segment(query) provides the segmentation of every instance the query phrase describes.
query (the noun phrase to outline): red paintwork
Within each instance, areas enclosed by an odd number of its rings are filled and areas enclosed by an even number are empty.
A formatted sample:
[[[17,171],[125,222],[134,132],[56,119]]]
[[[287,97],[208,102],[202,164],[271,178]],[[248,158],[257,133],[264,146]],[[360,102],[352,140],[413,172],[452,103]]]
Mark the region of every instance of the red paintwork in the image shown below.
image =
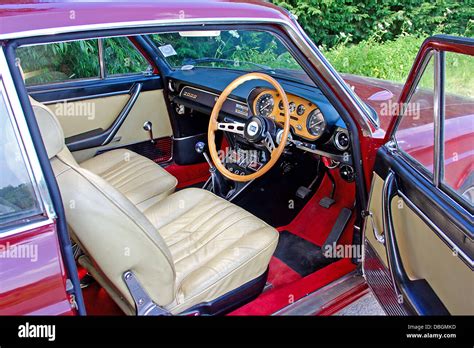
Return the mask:
[[[282,20],[294,27],[286,12],[271,4],[251,1],[208,1],[204,2],[176,1],[170,2],[150,2],[72,3],[50,3],[43,1],[3,2],[0,8],[0,35],[42,29],[53,29],[63,27],[78,27],[87,25],[155,20],[166,20],[219,18],[223,19],[243,17]],[[52,224],[46,227],[33,230],[8,238],[0,239],[1,243],[38,245],[38,262],[32,263],[28,260],[10,259],[1,259],[0,278],[0,314],[74,314],[65,291],[65,272],[61,257],[61,253],[56,233],[56,226]],[[332,281],[352,270],[355,266],[348,260],[341,260],[315,273],[273,293],[264,294],[256,300],[261,306],[252,308],[244,306],[233,314],[270,314],[281,307],[291,293],[296,299],[306,295],[311,288],[315,289]],[[352,86],[362,99],[380,113],[382,103],[399,98],[400,103],[406,100],[407,89],[387,82],[348,75],[344,75],[344,79]],[[369,188],[377,149],[386,142],[393,128],[394,121],[391,116],[381,118],[381,127],[371,137],[359,133],[366,183]],[[440,44],[434,41],[425,41],[407,81],[407,86],[411,85],[418,70],[423,57],[429,49],[437,48],[474,55],[473,47],[445,44]],[[469,142],[463,141],[461,147],[457,142],[458,137],[453,136],[450,140],[459,148],[470,150]],[[453,171],[454,178],[461,178],[466,169],[457,167]],[[346,107],[344,97],[339,97],[333,86],[329,85],[341,102]],[[459,125],[455,125],[451,134],[458,135]],[[328,82],[321,76],[323,81]]]
[[[238,17],[278,19],[290,22],[285,12],[272,4],[254,1],[184,1],[177,0],[162,2],[156,1],[110,2],[94,3],[90,2],[80,3],[69,2],[63,3],[49,3],[34,1],[13,2],[9,4],[3,2],[0,11],[0,34],[6,34],[31,30],[56,28],[60,27],[110,23],[115,23],[152,20],[167,20],[213,18],[234,18]]]
[[[71,315],[75,314],[71,307],[65,288],[66,275],[62,260],[60,248],[56,232],[56,224],[52,224],[9,237],[0,238],[0,244],[6,246],[28,245],[37,249],[37,259],[17,258],[1,258],[0,263],[0,315]]]

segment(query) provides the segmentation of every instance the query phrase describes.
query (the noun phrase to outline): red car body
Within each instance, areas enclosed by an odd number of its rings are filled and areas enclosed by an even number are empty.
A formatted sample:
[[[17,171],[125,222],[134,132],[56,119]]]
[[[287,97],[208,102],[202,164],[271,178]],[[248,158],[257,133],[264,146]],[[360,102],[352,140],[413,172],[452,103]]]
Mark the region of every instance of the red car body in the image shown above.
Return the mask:
[[[250,19],[265,19],[269,22],[283,23],[298,30],[297,25],[287,12],[271,4],[249,1],[221,1],[203,2],[183,1],[144,3],[123,2],[107,3],[48,3],[33,1],[24,1],[20,4],[0,4],[0,41],[15,37],[54,34],[58,28],[69,27],[71,31],[80,31],[87,27],[107,28],[111,23],[118,24],[134,23],[138,25],[147,21],[156,21],[164,25],[168,23],[178,23],[183,18],[197,22],[213,19],[244,21]],[[77,313],[67,292],[66,272],[56,231],[55,223],[7,237],[0,236],[0,242],[4,245],[26,244],[37,245],[42,256],[36,263],[29,260],[0,259],[0,315],[73,315]],[[343,75],[344,80],[353,88],[360,98],[380,114],[382,104],[390,100],[395,103],[407,96],[401,85],[379,80],[349,75]],[[377,149],[387,141],[386,135],[391,129],[395,115],[380,117],[380,129],[369,124],[373,133],[368,136],[360,129],[360,145],[364,166],[366,187],[370,187],[373,166]],[[472,153],[472,144],[467,143],[467,137],[463,136],[465,129],[462,124],[454,122],[447,132],[448,144],[455,142],[456,149],[460,148]],[[460,186],[469,171],[468,161],[451,162],[454,169],[448,172],[453,176],[448,179],[455,189]],[[423,137],[418,134],[411,134],[420,141],[418,151],[424,151],[428,148],[423,142]],[[418,57],[409,79],[413,78],[420,62]],[[423,110],[423,117],[432,118],[432,110]],[[430,166],[428,157],[425,164]],[[42,296],[47,291],[48,297]],[[469,115],[472,121],[474,115]]]

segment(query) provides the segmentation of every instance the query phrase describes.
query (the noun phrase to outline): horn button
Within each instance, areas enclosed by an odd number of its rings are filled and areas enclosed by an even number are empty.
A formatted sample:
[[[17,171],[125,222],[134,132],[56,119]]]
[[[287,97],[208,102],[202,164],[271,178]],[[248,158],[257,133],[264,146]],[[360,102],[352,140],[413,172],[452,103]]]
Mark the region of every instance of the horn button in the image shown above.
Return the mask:
[[[267,127],[265,120],[261,117],[257,116],[253,116],[246,122],[244,130],[244,134],[245,138],[251,142],[256,143],[262,141],[264,137]]]

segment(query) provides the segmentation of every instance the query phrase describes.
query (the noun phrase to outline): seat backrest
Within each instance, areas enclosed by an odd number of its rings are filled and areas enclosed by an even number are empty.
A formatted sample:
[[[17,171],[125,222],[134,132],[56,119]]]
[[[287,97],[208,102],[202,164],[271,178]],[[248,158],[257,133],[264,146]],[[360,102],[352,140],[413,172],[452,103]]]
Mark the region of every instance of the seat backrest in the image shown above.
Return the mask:
[[[68,223],[74,232],[74,237],[86,254],[114,289],[118,291],[133,309],[134,303],[122,278],[123,273],[128,270],[133,271],[139,281],[153,300],[160,305],[168,305],[174,298],[174,289],[175,273],[173,261],[170,252],[163,239],[148,219],[138,210],[136,206],[117,190],[103,179],[78,165],[65,145],[63,131],[54,114],[46,106],[32,100],[32,105],[49,158],[59,186]]]

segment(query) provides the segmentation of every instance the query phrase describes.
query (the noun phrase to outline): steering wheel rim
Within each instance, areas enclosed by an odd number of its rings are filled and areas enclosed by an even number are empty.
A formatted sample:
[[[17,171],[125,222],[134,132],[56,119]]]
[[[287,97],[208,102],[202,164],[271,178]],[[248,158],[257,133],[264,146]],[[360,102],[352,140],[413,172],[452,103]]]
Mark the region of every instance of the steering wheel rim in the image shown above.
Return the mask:
[[[268,75],[261,73],[252,72],[241,76],[232,81],[223,91],[218,98],[211,113],[208,130],[208,148],[213,162],[218,171],[227,178],[239,182],[246,182],[260,177],[269,171],[277,162],[284,150],[288,136],[290,127],[290,113],[287,95],[279,83],[275,79]],[[224,103],[233,90],[245,82],[257,79],[262,80],[271,84],[277,91],[282,99],[283,105],[284,120],[283,131],[280,142],[270,153],[270,159],[265,165],[255,172],[251,174],[242,175],[238,175],[231,172],[223,165],[218,155],[215,143],[215,131],[218,130],[218,116]],[[224,131],[227,129],[219,128]],[[272,136],[268,134],[269,138]]]

